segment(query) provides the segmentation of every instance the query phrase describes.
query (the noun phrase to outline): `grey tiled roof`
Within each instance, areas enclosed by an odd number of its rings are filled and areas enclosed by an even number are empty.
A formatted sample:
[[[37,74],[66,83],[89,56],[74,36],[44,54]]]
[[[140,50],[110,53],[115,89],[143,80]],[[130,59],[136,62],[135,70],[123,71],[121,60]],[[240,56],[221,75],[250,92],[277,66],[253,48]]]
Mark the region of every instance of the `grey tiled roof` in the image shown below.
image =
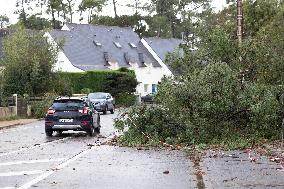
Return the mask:
[[[161,58],[162,61],[165,61],[167,53],[171,53],[178,49],[180,44],[182,43],[182,40],[173,38],[167,39],[165,39],[157,37],[150,37],[148,38],[144,38],[146,41],[160,58]]]
[[[106,70],[110,68],[106,67],[107,64],[105,58],[105,52],[107,52],[107,56],[109,57],[110,61],[118,62],[119,67],[129,67],[130,65],[126,60],[127,58],[132,61],[137,62],[140,67],[145,65],[139,61],[139,53],[143,53],[145,63],[152,63],[154,67],[160,67],[160,64],[158,63],[141,43],[139,37],[131,28],[127,27],[104,26],[85,24],[67,24],[70,31],[54,30],[50,32],[51,36],[55,39],[58,40],[62,39],[64,41],[63,50],[65,54],[72,64],[76,67],[81,69],[85,71],[92,70]],[[133,43],[138,48],[132,48],[128,43]],[[115,42],[119,42],[121,48],[116,47]],[[94,44],[94,41],[101,43],[101,46]],[[127,56],[124,54],[127,53]]]

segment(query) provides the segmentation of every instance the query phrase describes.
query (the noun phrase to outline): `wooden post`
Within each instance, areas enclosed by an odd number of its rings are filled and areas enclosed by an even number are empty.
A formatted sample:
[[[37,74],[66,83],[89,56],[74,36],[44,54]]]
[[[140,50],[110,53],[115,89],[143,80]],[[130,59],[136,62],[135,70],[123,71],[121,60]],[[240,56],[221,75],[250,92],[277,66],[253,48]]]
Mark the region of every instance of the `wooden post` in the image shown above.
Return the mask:
[[[237,0],[237,31],[238,41],[240,45],[242,43],[243,31],[243,5],[242,0]]]

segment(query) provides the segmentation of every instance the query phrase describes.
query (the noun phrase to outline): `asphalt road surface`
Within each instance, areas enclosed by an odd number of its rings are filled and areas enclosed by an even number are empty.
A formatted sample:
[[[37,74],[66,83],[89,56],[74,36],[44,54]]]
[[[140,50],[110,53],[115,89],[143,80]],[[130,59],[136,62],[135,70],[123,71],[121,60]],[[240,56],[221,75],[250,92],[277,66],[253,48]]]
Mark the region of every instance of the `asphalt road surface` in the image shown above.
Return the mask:
[[[250,161],[247,153],[241,151],[227,152],[216,152],[208,151],[206,155],[199,161],[193,160],[186,156],[186,154],[180,151],[164,150],[144,150],[133,148],[127,148],[105,145],[105,142],[113,137],[117,133],[113,126],[113,120],[117,115],[107,114],[109,115],[101,115],[102,126],[101,131],[102,136],[90,137],[83,132],[75,132],[63,133],[63,135],[50,138],[45,137],[44,128],[44,121],[39,121],[29,124],[0,130],[0,189],[13,189],[17,188],[22,189],[32,188],[71,189],[141,189],[187,189],[196,188],[200,189],[209,188],[271,188],[284,189],[284,170],[280,164],[271,162],[265,157],[254,154],[252,154],[257,161]]]
[[[116,131],[113,126],[113,119],[115,115],[107,114],[109,115],[101,115],[102,126],[101,133],[102,137],[88,137],[85,133],[75,132],[64,133],[60,136],[55,136],[51,138],[46,137],[44,131],[44,121],[39,121],[29,124],[0,130],[0,189],[12,189],[17,188],[21,189],[32,188],[52,188],[69,189],[74,188],[78,189],[82,188],[91,189],[95,188],[102,189],[160,189],[167,189],[174,188],[181,189],[197,187],[196,177],[191,163],[184,153],[178,151],[162,150],[141,150],[104,145],[100,145],[114,135]]]

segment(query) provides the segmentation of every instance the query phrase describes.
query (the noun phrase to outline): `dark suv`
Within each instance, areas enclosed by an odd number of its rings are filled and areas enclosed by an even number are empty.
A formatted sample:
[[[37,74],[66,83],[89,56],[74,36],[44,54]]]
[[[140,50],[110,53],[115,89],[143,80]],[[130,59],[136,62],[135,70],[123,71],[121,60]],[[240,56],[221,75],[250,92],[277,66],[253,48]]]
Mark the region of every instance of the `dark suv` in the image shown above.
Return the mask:
[[[84,101],[84,99],[72,97],[61,97],[54,100],[52,105],[49,109],[46,116],[45,121],[45,132],[47,136],[51,137],[54,131],[61,133],[64,131],[72,130],[75,131],[84,131],[88,133],[88,135],[93,136],[95,132],[100,133],[100,116],[98,112],[93,107],[92,103],[88,103]]]

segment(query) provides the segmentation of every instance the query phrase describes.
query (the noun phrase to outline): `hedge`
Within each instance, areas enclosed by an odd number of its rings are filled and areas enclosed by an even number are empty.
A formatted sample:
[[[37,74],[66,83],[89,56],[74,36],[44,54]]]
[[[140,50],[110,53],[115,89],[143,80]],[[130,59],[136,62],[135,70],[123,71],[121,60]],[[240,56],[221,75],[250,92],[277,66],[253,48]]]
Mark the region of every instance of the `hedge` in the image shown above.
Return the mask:
[[[125,93],[130,94],[134,92],[135,92],[137,84],[138,84],[136,78],[134,71],[123,69],[115,71],[91,71],[76,73],[67,73],[65,72],[60,74],[62,77],[68,84],[72,89],[73,94],[74,93],[81,93],[81,90],[84,89],[89,88],[93,92],[106,92],[110,93],[114,96],[117,96],[118,94]]]

